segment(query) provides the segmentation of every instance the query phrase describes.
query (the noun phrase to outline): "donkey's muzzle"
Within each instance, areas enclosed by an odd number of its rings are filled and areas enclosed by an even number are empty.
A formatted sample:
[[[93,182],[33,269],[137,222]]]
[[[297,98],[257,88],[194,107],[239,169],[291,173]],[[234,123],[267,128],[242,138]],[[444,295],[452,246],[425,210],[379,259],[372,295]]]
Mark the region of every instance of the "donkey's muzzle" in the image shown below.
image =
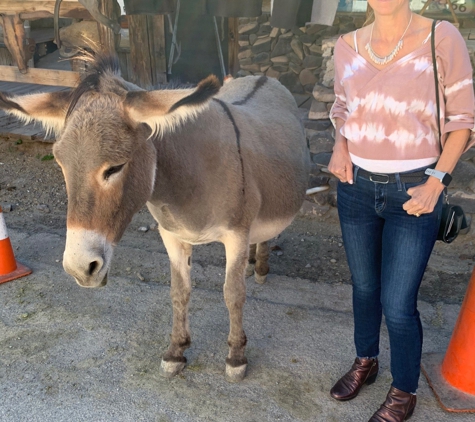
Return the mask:
[[[63,258],[63,266],[66,272],[75,278],[76,282],[83,287],[103,287],[107,282],[107,277],[112,256],[113,248],[111,244],[107,241],[105,237],[98,233],[93,231],[81,229],[68,229],[66,241],[66,246]]]

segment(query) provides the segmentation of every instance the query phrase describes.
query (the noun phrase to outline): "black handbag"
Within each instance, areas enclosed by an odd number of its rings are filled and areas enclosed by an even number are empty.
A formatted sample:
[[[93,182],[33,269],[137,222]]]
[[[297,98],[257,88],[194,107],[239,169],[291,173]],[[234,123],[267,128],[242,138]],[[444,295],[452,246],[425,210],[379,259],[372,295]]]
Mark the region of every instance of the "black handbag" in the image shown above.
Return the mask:
[[[463,209],[460,206],[449,204],[447,190],[445,187],[444,192],[444,201],[437,240],[440,240],[446,243],[451,243],[457,237],[461,230],[465,230],[469,228]],[[437,65],[435,51],[435,31],[436,21],[434,20],[432,24],[431,41],[432,58],[434,71],[437,112],[437,117],[439,136],[440,151],[442,151],[440,121],[440,105],[438,83]]]

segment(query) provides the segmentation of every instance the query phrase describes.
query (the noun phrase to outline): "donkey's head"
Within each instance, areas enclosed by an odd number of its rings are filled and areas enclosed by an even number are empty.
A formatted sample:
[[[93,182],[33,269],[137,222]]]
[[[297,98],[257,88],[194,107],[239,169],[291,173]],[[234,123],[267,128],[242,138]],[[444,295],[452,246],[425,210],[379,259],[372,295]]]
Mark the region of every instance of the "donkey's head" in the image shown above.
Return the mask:
[[[156,171],[156,154],[155,141],[173,130],[178,125],[194,117],[207,107],[208,100],[219,91],[219,83],[213,75],[204,80],[194,89],[159,90],[153,91],[129,90],[131,86],[120,78],[117,61],[110,57],[99,56],[95,61],[90,72],[77,88],[70,93],[60,92],[11,97],[0,94],[0,108],[23,119],[40,121],[47,129],[59,135],[53,149],[54,155],[62,170],[66,184],[68,199],[67,234],[63,263],[64,268],[81,286],[94,287],[105,285],[114,247],[134,215],[149,199],[153,190]]]

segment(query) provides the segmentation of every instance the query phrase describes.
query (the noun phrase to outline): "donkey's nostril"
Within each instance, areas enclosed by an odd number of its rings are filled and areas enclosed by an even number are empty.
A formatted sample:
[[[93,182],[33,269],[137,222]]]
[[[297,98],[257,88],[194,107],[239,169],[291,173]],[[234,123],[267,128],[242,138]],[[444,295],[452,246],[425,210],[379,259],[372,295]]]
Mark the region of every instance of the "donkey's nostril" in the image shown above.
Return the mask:
[[[96,270],[99,266],[99,263],[96,261],[94,261],[89,264],[89,268],[88,275],[91,276],[93,275]]]

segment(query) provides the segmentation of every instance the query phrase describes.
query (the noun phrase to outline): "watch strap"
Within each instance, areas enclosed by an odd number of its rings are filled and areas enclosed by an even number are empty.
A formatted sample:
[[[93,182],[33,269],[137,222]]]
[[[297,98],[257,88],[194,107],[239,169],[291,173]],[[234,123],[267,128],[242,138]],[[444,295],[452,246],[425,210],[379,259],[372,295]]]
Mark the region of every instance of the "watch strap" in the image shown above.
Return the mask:
[[[450,183],[452,180],[452,176],[448,173],[440,171],[435,169],[429,168],[425,169],[425,174],[435,177],[440,180],[440,181],[443,185],[447,187]]]

